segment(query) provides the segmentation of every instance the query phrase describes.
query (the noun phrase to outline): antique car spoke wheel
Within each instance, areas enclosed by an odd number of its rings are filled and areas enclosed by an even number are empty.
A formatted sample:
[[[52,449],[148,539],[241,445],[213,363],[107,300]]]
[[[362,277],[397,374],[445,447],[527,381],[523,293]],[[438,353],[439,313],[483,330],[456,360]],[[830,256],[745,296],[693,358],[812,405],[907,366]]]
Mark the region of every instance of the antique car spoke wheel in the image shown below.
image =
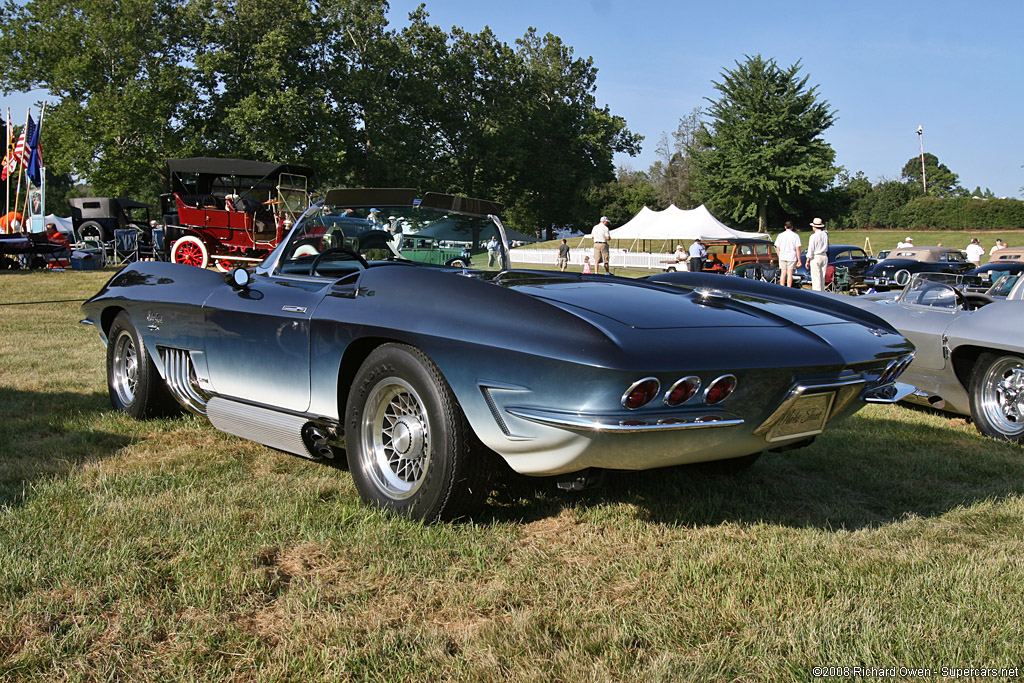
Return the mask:
[[[186,235],[177,240],[172,247],[171,252],[171,257],[173,262],[202,268],[206,268],[208,261],[208,252],[202,240],[192,235]]]
[[[418,349],[400,344],[385,344],[370,353],[357,372],[344,410],[347,452],[354,483],[364,501],[413,519],[429,522],[455,519],[475,513],[490,494],[488,460],[476,451],[477,442],[451,389],[435,364]]]
[[[1020,356],[985,353],[980,356],[971,377],[970,389],[971,411],[977,428],[984,434],[997,439],[1018,442],[1024,441],[1024,360]]]
[[[142,418],[177,414],[180,410],[143,344],[140,335],[128,313],[122,311],[114,320],[108,334],[109,342],[107,348],[107,376],[110,401],[113,408],[137,418]]]

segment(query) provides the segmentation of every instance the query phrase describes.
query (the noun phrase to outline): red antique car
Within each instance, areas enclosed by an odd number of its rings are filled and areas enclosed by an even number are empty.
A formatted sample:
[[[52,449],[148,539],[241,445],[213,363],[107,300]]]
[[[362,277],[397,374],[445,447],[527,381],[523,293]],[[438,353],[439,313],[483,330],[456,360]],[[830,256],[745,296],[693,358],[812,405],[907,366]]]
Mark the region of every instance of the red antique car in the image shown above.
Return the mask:
[[[261,261],[282,240],[291,224],[309,205],[309,183],[315,172],[310,167],[237,159],[197,157],[167,160],[171,191],[161,196],[163,217],[171,247],[171,261],[204,268],[211,262],[224,273],[233,267]]]

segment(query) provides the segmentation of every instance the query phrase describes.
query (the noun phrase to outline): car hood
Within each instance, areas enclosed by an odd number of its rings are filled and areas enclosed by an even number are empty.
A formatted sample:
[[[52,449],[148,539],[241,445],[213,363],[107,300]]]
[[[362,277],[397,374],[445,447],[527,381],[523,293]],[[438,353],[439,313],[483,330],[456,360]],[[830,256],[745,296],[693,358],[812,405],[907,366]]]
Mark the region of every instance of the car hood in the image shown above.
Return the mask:
[[[809,306],[751,292],[737,291],[736,285],[748,284],[742,279],[713,275],[706,285],[698,281],[689,286],[668,286],[639,281],[601,276],[568,280],[557,278],[537,278],[514,285],[517,291],[561,307],[587,318],[607,318],[636,329],[782,327],[791,325],[810,326],[864,321],[858,315],[844,316],[830,310],[831,303]]]

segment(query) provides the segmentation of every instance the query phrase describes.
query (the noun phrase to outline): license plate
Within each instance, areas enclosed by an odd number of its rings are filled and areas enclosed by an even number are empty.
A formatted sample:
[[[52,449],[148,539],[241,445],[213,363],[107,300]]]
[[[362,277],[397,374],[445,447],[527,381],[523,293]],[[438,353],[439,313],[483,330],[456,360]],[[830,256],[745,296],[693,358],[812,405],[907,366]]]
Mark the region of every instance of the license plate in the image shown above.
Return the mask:
[[[767,436],[767,440],[771,442],[815,435],[822,432],[831,410],[835,395],[834,391],[800,396],[793,404],[787,412],[772,429]]]

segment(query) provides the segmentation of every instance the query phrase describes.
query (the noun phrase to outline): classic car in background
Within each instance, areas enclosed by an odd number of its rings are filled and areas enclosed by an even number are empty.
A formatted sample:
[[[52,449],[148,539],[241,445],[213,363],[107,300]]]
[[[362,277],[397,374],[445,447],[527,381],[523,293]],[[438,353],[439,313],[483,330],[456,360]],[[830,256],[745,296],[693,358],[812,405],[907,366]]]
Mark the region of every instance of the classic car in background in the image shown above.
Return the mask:
[[[1002,275],[1007,273],[1016,274],[1024,272],[1024,248],[1018,247],[1012,248],[1008,247],[994,253],[986,264],[968,271],[965,275],[976,276],[986,286],[994,282]]]
[[[873,287],[879,291],[904,287],[914,273],[933,272],[960,274],[972,269],[974,265],[968,261],[962,251],[954,248],[928,246],[892,249],[886,258],[866,268],[863,272],[863,283]]]
[[[468,266],[471,262],[471,250],[465,247],[444,247],[439,244],[439,240],[429,237],[414,235],[405,236],[402,240],[401,256],[407,259],[426,263],[451,265],[458,267]]]
[[[211,262],[223,273],[236,265],[251,265],[263,259],[281,240],[294,220],[310,205],[308,184],[314,173],[313,169],[293,164],[281,164],[238,159],[196,157],[166,161],[171,190],[160,197],[171,261],[204,268]]]
[[[149,209],[151,205],[124,198],[96,197],[77,197],[66,200],[70,206],[72,223],[75,232],[81,240],[95,240],[102,244],[112,243],[117,229],[129,229],[137,232],[137,238],[141,248],[150,248],[152,238]]]
[[[904,378],[918,389],[907,400],[972,417],[978,430],[987,436],[1007,441],[1024,442],[1024,275],[1005,274],[984,294],[965,292],[962,282],[950,276],[921,274],[915,276],[898,296],[867,296],[850,299],[853,303],[885,319],[915,344],[917,353]]]
[[[710,239],[702,241],[708,253],[704,260],[703,272],[736,275],[752,279],[774,282],[778,282],[778,258],[774,244],[770,240],[750,238],[730,238],[726,239]],[[799,287],[805,279],[794,274],[794,286]],[[675,268],[668,268],[666,272],[674,272]]]
[[[636,470],[715,460],[728,470],[750,465],[763,451],[804,447],[831,424],[872,401],[894,402],[913,389],[895,381],[912,359],[912,346],[886,322],[844,302],[751,280],[707,274],[665,274],[644,280],[548,271],[509,270],[507,239],[494,202],[409,190],[351,189],[332,191],[299,219],[287,238],[255,270],[235,269],[226,276],[171,263],[144,262],[128,265],[83,306],[86,323],[95,325],[107,348],[108,387],[113,407],[138,418],[165,410],[171,399],[207,418],[218,429],[311,459],[345,457],[363,500],[425,522],[471,514],[488,498],[493,475],[507,466],[523,475],[556,476],[564,488],[581,488],[605,470]],[[477,244],[481,235],[496,231],[501,239],[500,260],[494,267],[471,270],[408,261],[367,232],[355,244],[338,219],[379,206],[425,223],[456,220]]]
[[[845,268],[852,282],[860,282],[866,269],[877,262],[861,248],[853,245],[836,245],[830,244],[828,248],[828,265],[834,268]],[[802,265],[796,269],[796,273],[800,275],[803,281],[810,282],[810,275],[807,264],[806,249],[801,254]]]

